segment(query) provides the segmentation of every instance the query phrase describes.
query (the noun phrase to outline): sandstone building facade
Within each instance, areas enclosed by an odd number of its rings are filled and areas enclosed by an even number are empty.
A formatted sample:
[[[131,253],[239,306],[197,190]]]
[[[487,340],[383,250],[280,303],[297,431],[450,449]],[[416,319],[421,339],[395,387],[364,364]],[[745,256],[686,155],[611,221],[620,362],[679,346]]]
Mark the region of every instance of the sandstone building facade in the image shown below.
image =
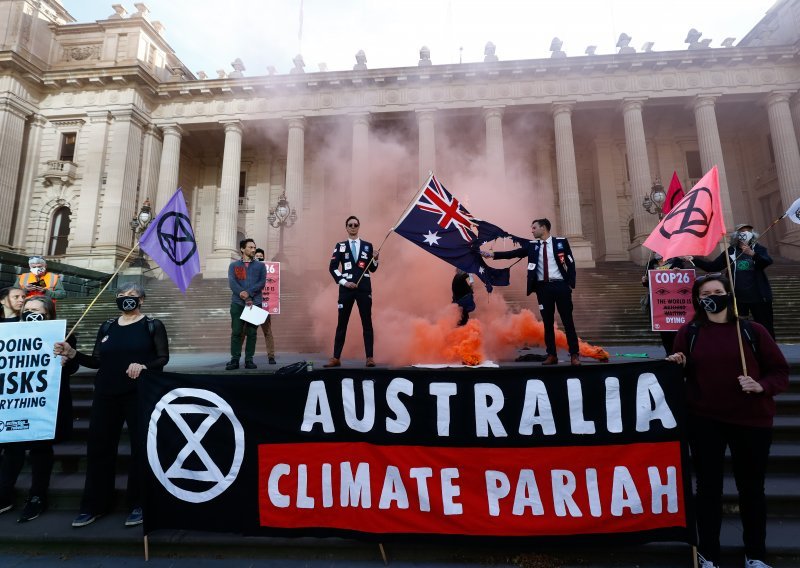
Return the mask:
[[[90,23],[77,23],[56,0],[0,0],[0,249],[46,255],[69,264],[111,272],[132,246],[130,222],[148,197],[157,211],[179,186],[184,189],[198,242],[204,277],[223,277],[243,235],[251,236],[272,256],[278,252],[280,231],[266,221],[282,195],[296,211],[298,225],[286,230],[285,252],[293,259],[325,249],[342,231],[341,222],[351,211],[364,216],[397,213],[429,171],[455,179],[464,173],[458,157],[474,152],[498,202],[506,191],[531,198],[533,213],[550,216],[558,234],[569,237],[580,264],[646,258],[641,243],[658,220],[641,206],[657,177],[666,185],[675,170],[687,189],[713,165],[719,166],[727,225],[747,221],[762,230],[800,196],[800,0],[780,0],[736,46],[710,48],[694,40],[685,51],[637,52],[626,46],[615,54],[567,56],[554,44],[552,58],[502,62],[487,45],[486,62],[437,66],[426,48],[409,68],[369,69],[361,52],[352,71],[305,72],[299,57],[291,74],[248,75],[240,61],[215,78],[190,71],[171,48],[143,3],[130,16],[118,5],[113,16]],[[800,260],[800,226],[781,223],[764,238],[773,254]]]

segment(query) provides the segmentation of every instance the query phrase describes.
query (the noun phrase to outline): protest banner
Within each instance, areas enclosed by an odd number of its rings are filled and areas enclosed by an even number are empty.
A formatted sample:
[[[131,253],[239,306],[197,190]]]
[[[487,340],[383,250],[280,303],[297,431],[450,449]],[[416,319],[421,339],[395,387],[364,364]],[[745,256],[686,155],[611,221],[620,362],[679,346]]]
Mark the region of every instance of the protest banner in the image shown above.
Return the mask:
[[[267,274],[265,286],[263,290],[263,307],[271,315],[280,315],[280,262],[266,261],[264,263]]]
[[[648,271],[652,331],[677,331],[683,325],[691,321],[694,315],[691,293],[695,278],[695,271],[691,269],[657,269]]]
[[[66,320],[46,321],[9,323],[0,325],[0,443],[45,440],[54,439],[61,377],[61,358],[53,355],[54,342],[65,340]]]
[[[690,492],[681,372],[676,364],[660,361],[568,368],[449,370],[340,370],[272,377],[228,376],[149,373],[140,386],[142,421],[146,426],[145,533],[164,528],[232,532],[250,535],[347,536],[384,541],[406,537],[490,539],[534,538],[608,542],[693,541],[692,510],[685,505]]]

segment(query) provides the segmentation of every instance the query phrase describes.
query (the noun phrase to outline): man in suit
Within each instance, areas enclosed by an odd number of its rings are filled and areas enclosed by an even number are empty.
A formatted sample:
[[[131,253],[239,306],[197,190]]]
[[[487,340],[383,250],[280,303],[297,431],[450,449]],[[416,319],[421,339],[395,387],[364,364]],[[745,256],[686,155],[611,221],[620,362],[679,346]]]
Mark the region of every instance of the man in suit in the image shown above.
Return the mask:
[[[366,367],[374,367],[373,350],[373,332],[371,316],[372,303],[370,273],[377,270],[379,253],[375,251],[372,244],[358,237],[360,222],[356,216],[349,216],[345,223],[349,239],[336,243],[330,262],[329,270],[335,282],[339,285],[338,298],[338,319],[334,344],[333,356],[324,367],[328,368],[341,366],[341,353],[344,345],[347,328],[353,304],[357,303],[362,324],[366,355]]]
[[[527,256],[529,261],[527,269],[527,294],[536,293],[544,326],[547,356],[542,365],[554,365],[558,363],[554,325],[556,307],[560,315],[567,338],[571,364],[575,366],[581,365],[579,357],[579,343],[572,316],[573,307],[571,295],[576,283],[576,275],[575,264],[568,240],[564,238],[554,237],[550,235],[551,223],[547,218],[533,220],[531,228],[534,239],[519,249],[502,252],[481,252],[484,257],[499,259],[521,258]]]

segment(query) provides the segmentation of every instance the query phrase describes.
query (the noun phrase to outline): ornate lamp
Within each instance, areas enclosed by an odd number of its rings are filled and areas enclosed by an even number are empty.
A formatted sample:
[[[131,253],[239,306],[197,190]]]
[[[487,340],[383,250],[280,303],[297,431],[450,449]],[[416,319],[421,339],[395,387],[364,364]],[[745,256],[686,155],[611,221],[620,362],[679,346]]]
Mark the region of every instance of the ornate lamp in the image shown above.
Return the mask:
[[[141,235],[147,228],[152,219],[152,213],[149,198],[146,198],[137,216],[133,217],[129,224],[132,231],[134,243],[136,240],[137,234]],[[149,264],[146,260],[143,252],[140,247],[138,256],[129,262],[129,267],[135,267],[149,269]]]
[[[283,247],[284,239],[284,228],[288,228],[294,225],[298,217],[295,209],[291,208],[284,191],[279,198],[275,208],[269,211],[268,220],[271,227],[279,229],[279,246],[278,251],[273,259],[274,261],[279,262],[284,261]]]
[[[660,178],[656,178],[652,186],[649,194],[643,200],[642,206],[649,214],[657,214],[660,220],[663,217],[662,208],[666,198],[666,194]]]

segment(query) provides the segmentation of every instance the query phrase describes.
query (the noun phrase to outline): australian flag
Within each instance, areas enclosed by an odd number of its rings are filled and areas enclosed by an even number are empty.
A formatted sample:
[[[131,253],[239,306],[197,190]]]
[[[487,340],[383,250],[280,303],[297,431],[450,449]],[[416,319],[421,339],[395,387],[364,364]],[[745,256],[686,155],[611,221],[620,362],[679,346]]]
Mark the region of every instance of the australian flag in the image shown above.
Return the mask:
[[[498,269],[487,266],[480,254],[480,246],[484,243],[507,234],[497,227],[474,218],[455,197],[451,195],[432,174],[412,205],[401,218],[394,231],[434,255],[460,269],[478,276],[484,283],[489,293],[496,286],[507,286],[509,282],[509,268]]]

